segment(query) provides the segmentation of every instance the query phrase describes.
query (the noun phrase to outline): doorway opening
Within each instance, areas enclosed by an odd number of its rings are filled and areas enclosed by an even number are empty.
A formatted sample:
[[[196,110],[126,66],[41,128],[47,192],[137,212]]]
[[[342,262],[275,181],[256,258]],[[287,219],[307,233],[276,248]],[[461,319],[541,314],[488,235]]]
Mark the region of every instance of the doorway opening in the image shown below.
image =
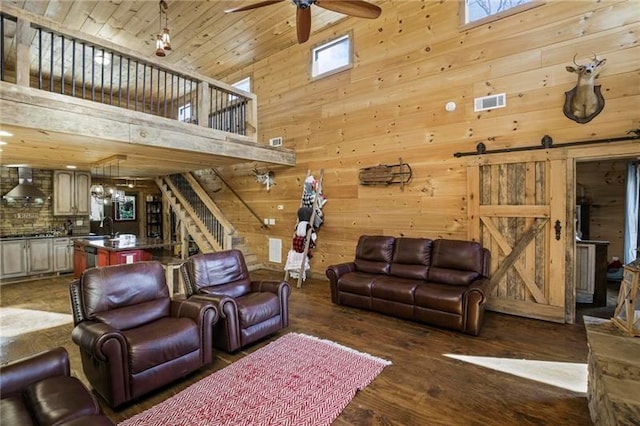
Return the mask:
[[[617,300],[622,273],[621,267],[625,262],[625,239],[628,246],[636,247],[640,246],[637,234],[630,238],[625,232],[625,221],[629,212],[633,211],[627,203],[631,200],[635,205],[635,211],[638,211],[638,197],[628,197],[628,169],[630,163],[635,163],[637,169],[638,158],[617,158],[576,162],[575,168],[576,176],[576,188],[575,192],[576,206],[576,244],[575,259],[576,305],[576,323],[583,323],[583,315],[610,319],[613,315]],[[635,221],[637,231],[638,216],[635,212]]]

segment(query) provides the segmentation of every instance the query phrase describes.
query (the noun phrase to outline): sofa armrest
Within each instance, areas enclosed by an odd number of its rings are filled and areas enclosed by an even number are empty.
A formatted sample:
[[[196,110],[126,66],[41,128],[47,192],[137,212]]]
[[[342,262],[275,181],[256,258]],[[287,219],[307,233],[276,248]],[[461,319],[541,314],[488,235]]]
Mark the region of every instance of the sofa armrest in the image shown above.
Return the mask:
[[[326,275],[331,281],[334,277],[336,282],[341,276],[347,273],[356,271],[356,267],[354,262],[349,262],[347,263],[332,265],[328,266],[326,270]]]
[[[192,297],[186,300],[174,299],[171,302],[171,316],[178,318],[189,318],[193,320],[198,324],[201,324],[206,316],[208,311],[212,312],[212,318],[211,325],[216,324],[218,317],[218,309],[210,300],[202,299],[196,299]]]
[[[476,290],[482,291],[481,292],[486,299],[486,295],[490,292],[491,288],[491,280],[488,278],[478,278],[471,283],[468,288],[469,291]]]
[[[253,292],[270,292],[276,294],[280,297],[284,296],[288,297],[290,293],[290,285],[288,282],[279,280],[263,280],[259,281],[251,281],[251,288]]]
[[[22,392],[30,384],[38,382],[49,377],[70,375],[70,365],[67,351],[63,347],[60,347],[39,353],[27,357],[12,361],[4,365],[0,366],[0,386],[3,398]]]
[[[185,300],[171,300],[171,316],[177,318],[190,318],[197,324],[200,333],[201,351],[201,361],[203,365],[209,364],[213,361],[214,327],[219,318],[217,306],[209,300],[192,298]]]
[[[338,304],[339,301],[337,284],[340,277],[345,274],[356,270],[355,262],[349,262],[347,263],[332,265],[328,266],[326,270],[326,275],[329,279],[332,302]]]
[[[491,283],[489,278],[479,278],[470,284],[466,292],[466,305],[464,322],[462,331],[469,334],[477,336],[479,333],[482,325],[484,313],[484,309],[487,299],[487,295],[490,290]]]
[[[80,348],[103,362],[108,361],[111,357],[116,356],[121,357],[126,356],[128,345],[125,338],[120,331],[113,328],[106,324],[88,321],[83,321],[76,326],[72,332],[72,339]]]

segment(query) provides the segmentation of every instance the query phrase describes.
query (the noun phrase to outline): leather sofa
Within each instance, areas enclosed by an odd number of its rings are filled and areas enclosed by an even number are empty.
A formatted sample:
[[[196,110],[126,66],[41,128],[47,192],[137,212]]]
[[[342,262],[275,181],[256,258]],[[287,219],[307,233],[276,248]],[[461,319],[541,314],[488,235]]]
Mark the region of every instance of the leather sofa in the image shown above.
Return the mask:
[[[0,387],[1,391],[0,408],[0,424],[27,426],[31,425],[84,426],[112,426],[113,424],[108,418],[101,414],[101,409],[95,397],[78,379],[70,375],[70,365],[67,351],[60,347],[10,362],[0,367]]]
[[[337,304],[366,309],[406,319],[460,331],[473,335],[478,335],[482,324],[486,297],[490,284],[489,276],[490,252],[475,242],[441,239],[434,240],[423,238],[397,238],[389,236],[360,236],[353,262],[329,266],[326,271],[330,284],[332,302]]]
[[[215,326],[214,336],[216,347],[227,352],[233,352],[287,327],[288,323],[288,300],[290,293],[290,286],[287,281],[273,280],[252,280],[241,251],[237,250],[229,250],[220,252],[200,254],[190,257],[180,268],[185,285],[186,293],[189,300],[199,299],[211,302],[217,307],[220,317]]]
[[[213,361],[213,326],[218,318],[216,308],[210,303],[200,301],[174,300],[170,298],[162,266],[157,260],[86,269],[79,279],[70,284],[71,304],[75,327],[72,332],[72,340],[79,346],[84,373],[96,392],[112,407],[116,407],[184,376]]]

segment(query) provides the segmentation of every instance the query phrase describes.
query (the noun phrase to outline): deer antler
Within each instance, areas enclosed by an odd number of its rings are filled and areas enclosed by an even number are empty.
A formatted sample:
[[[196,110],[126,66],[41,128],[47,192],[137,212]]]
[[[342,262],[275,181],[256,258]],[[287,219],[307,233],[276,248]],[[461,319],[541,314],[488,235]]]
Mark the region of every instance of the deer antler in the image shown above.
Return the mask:
[[[577,66],[575,67],[579,67],[579,66],[576,62],[575,60],[577,55],[577,53],[576,53],[573,58],[573,63]]]

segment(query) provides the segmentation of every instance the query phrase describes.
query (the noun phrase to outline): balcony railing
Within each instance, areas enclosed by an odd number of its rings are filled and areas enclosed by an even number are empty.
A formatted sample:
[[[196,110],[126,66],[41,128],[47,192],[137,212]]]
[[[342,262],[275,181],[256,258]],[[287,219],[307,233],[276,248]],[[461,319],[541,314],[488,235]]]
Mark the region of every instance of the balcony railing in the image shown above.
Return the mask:
[[[43,24],[44,18],[29,15],[13,17],[3,12],[0,20],[1,80],[69,96],[206,127],[234,134],[257,138],[256,97],[219,81],[202,76],[195,76],[174,68],[142,59],[104,40],[99,40],[87,35],[67,34],[52,23]]]

